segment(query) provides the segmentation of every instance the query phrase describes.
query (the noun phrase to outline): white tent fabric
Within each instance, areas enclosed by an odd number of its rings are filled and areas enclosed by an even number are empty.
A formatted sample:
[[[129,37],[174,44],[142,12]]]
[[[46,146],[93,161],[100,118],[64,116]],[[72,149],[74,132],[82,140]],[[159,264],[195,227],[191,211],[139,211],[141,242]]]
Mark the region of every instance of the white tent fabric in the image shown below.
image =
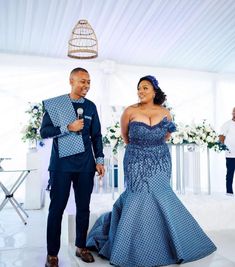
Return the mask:
[[[8,1],[0,0],[0,52],[33,55],[51,57],[67,57],[67,51],[68,41],[73,28],[79,19],[87,19],[95,30],[98,39],[99,53],[98,62],[108,59],[123,64],[143,65],[160,67],[189,69],[194,70],[225,73],[226,72],[235,73],[235,51],[234,47],[235,39],[235,0],[170,0],[166,1],[158,0],[43,0],[12,0]]]

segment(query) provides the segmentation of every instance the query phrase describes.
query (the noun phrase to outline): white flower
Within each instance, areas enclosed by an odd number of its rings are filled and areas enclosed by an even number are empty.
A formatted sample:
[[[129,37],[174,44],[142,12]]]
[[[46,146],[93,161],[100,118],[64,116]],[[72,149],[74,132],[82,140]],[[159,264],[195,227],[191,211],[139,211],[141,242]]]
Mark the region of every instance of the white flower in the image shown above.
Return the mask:
[[[110,142],[111,147],[114,148],[117,142],[117,140],[115,139],[111,139]]]
[[[188,141],[189,143],[193,143],[193,139],[190,137],[189,136]]]
[[[196,144],[199,146],[204,147],[202,148],[207,147],[216,151],[221,151],[226,149],[226,147],[221,146],[219,143],[219,136],[211,126],[210,124],[206,123],[205,119],[202,123],[195,124],[194,122],[190,125],[185,125],[182,123],[178,123],[177,126],[177,131],[173,133],[172,132],[171,139],[168,141],[173,144],[183,144],[181,143],[190,144]]]
[[[176,138],[173,138],[173,144],[180,144],[180,139],[178,137],[174,137]]]
[[[198,134],[199,135],[201,136],[203,133],[203,129],[199,129]]]
[[[186,140],[188,140],[188,136],[187,132],[183,132],[183,138]]]
[[[114,135],[117,139],[118,138],[121,136],[121,132],[120,129],[117,129],[117,130]]]
[[[111,145],[112,149],[115,154],[117,153],[117,150],[118,146],[122,146],[124,143],[123,139],[122,139],[120,126],[119,122],[116,122],[114,125],[107,128],[107,131],[103,138],[103,142],[105,146],[107,144]]]
[[[177,131],[176,133],[173,133],[172,136],[172,140],[173,144],[182,144],[183,142],[183,138],[179,135],[178,135]]]
[[[206,134],[204,133],[203,132],[201,136],[202,140],[205,140],[206,138]]]
[[[205,131],[207,132],[211,132],[212,130],[210,126],[209,125],[205,125]]]
[[[206,139],[207,143],[212,143],[213,142],[213,138],[210,136],[209,135]]]
[[[37,140],[41,141],[42,139],[39,133],[39,127],[40,129],[43,113],[43,108],[41,103],[33,103],[35,104],[29,103],[30,104],[30,108],[25,112],[29,114],[28,124],[24,126],[24,127],[21,132],[23,134],[22,139],[24,142],[29,141],[33,141]],[[40,143],[43,145],[43,142]]]

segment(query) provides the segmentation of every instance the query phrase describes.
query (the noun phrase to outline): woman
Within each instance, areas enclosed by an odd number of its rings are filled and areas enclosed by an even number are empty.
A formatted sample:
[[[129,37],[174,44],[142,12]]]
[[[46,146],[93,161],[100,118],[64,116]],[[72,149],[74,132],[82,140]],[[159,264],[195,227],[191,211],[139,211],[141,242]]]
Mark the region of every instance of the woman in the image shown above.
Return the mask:
[[[171,116],[168,110],[162,106],[166,96],[161,90],[155,77],[149,75],[141,78],[137,87],[140,102],[127,108],[124,112],[121,119],[121,126],[123,138],[127,145],[124,160],[124,170],[127,186],[125,191],[114,204],[112,212],[101,215],[88,236],[87,245],[96,248],[100,255],[110,260],[112,265],[125,267],[145,267],[167,265],[177,263],[182,263],[197,260],[208,255],[216,250],[215,246],[177,197],[170,187],[171,167],[171,160],[166,140],[175,129],[175,125],[171,121]]]

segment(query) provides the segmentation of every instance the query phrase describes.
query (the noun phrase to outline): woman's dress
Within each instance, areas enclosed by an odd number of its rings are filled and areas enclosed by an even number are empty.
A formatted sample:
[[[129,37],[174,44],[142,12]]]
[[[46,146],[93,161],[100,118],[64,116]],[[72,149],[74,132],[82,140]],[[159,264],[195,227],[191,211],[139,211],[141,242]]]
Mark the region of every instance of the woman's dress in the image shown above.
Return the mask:
[[[110,263],[116,266],[127,267],[146,267],[167,265],[177,263],[182,263],[197,260],[210,254],[216,250],[215,246],[174,193],[170,185],[171,169],[171,159],[167,144],[165,142],[165,137],[167,132],[173,132],[176,126],[165,118],[160,122],[152,127],[142,122],[133,121],[129,125],[129,143],[126,148],[124,159],[124,172],[126,183],[126,189],[115,203],[112,212],[103,214],[96,222],[89,234],[87,240],[87,246],[98,250],[99,255],[109,259]]]

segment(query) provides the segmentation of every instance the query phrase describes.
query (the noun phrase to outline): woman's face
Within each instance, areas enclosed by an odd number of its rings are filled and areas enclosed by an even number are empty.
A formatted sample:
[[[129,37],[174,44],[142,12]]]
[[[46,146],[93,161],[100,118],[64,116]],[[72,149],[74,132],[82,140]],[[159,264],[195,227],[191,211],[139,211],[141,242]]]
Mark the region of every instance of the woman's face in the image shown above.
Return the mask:
[[[153,102],[155,95],[156,94],[152,85],[149,81],[145,80],[144,80],[142,81],[141,81],[138,87],[138,93],[137,93],[141,103],[148,103]]]

